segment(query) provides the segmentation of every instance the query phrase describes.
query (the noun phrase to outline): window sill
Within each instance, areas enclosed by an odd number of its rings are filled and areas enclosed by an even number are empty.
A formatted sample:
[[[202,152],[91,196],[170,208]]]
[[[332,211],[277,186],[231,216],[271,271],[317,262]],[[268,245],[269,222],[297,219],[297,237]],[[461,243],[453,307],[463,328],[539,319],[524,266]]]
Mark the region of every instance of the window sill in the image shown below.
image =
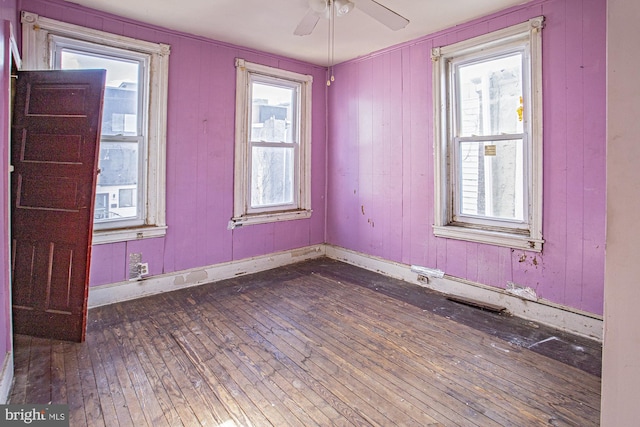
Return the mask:
[[[229,222],[228,228],[229,230],[248,225],[261,224],[273,222],[286,221],[311,218],[312,210],[297,210],[295,211],[271,213],[249,215],[232,218]]]
[[[140,226],[140,227],[105,230],[94,230],[92,244],[95,245],[112,243],[150,238],[163,237],[166,235],[167,226]]]
[[[435,236],[440,237],[493,245],[536,252],[541,252],[544,240],[540,239],[534,239],[529,236],[481,229],[475,229],[450,225],[445,226],[433,226]]]

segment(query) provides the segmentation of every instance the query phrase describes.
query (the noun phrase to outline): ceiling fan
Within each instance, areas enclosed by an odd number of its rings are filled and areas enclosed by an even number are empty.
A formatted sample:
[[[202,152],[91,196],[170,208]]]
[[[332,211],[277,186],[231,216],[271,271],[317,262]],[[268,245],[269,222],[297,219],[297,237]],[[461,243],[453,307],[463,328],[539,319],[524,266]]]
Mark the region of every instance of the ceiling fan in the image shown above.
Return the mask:
[[[343,16],[350,12],[356,5],[361,10],[384,25],[395,31],[404,28],[409,22],[409,20],[379,3],[373,0],[354,0],[354,2],[347,0],[308,0],[309,6],[309,10],[295,29],[294,34],[300,36],[308,35],[312,33],[321,17],[330,17],[332,6],[334,7],[336,16]]]

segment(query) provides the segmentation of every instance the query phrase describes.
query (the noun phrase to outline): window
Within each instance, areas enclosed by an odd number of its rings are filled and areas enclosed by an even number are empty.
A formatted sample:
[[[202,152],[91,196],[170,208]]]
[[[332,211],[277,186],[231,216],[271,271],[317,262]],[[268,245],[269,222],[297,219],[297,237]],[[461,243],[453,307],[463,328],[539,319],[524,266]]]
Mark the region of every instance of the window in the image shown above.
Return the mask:
[[[84,69],[99,68],[107,70],[99,159],[100,174],[98,175],[96,208],[94,218],[94,244],[161,236],[166,233],[165,214],[165,174],[167,81],[169,46],[142,41],[77,26],[22,12],[24,69]]]
[[[144,70],[148,68],[148,55],[123,50],[52,35],[50,40],[54,69],[107,69],[100,144],[99,163],[100,172],[97,181],[97,192],[118,193],[125,186],[133,186],[137,190],[135,198],[140,200],[145,184],[145,165],[140,161],[144,158],[138,155],[144,142],[143,124],[145,118],[143,102],[146,97],[145,90],[137,90],[148,87]],[[145,216],[143,205],[138,209],[129,209],[125,212],[116,205],[105,215],[95,213],[94,222],[96,229],[143,225]]]
[[[541,52],[540,31],[543,26],[543,18],[539,17],[522,24],[452,45],[433,49],[432,56],[434,63],[434,96],[436,132],[435,137],[435,217],[434,232],[437,236],[537,251],[542,250],[542,135]]]
[[[237,72],[236,103],[236,136],[234,202],[234,214],[229,227],[259,223],[306,218],[311,215],[310,198],[311,91],[312,77],[251,63],[238,59],[236,63]]]

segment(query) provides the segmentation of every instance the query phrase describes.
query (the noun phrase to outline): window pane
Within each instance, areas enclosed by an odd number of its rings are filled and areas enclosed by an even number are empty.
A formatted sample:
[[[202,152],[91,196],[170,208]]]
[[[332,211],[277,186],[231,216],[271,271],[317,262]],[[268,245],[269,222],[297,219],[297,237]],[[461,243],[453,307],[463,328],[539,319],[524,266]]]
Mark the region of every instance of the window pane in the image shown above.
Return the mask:
[[[139,94],[138,90],[139,80],[139,62],[130,61],[118,58],[101,56],[85,52],[81,52],[64,49],[61,53],[61,69],[103,69],[107,70],[106,79],[105,97],[103,110],[102,135],[138,135],[140,127],[138,121]]]
[[[123,189],[119,189],[119,207],[121,208],[130,207],[134,206],[135,195],[134,190],[133,188],[127,188]]]
[[[469,215],[511,220],[523,221],[524,217],[523,151],[523,140],[504,140],[488,142],[467,141],[459,143],[458,163],[460,172],[459,181],[459,213],[463,215]]]
[[[107,213],[99,216],[97,212],[95,218],[96,222],[118,219],[136,218],[138,214],[137,210],[138,166],[138,143],[117,143],[101,141],[99,164],[100,172],[97,183],[97,193],[108,194]],[[130,197],[122,194],[130,192]]]
[[[260,142],[284,142],[291,143],[297,141],[295,117],[295,113],[294,109],[296,98],[296,92],[295,88],[289,87],[283,87],[257,82],[252,82],[252,97],[251,101],[252,105],[251,118],[251,141]]]
[[[458,99],[459,110],[458,136],[465,136],[480,135],[480,136],[521,133],[523,132],[522,109],[523,100],[522,83],[522,54],[518,53],[512,55],[459,66],[457,70],[458,79]]]
[[[290,204],[294,203],[294,147],[252,147],[251,192],[251,207],[254,208],[278,205]]]
[[[96,201],[94,209],[94,220],[104,219],[108,218],[109,212],[109,193],[96,193]]]

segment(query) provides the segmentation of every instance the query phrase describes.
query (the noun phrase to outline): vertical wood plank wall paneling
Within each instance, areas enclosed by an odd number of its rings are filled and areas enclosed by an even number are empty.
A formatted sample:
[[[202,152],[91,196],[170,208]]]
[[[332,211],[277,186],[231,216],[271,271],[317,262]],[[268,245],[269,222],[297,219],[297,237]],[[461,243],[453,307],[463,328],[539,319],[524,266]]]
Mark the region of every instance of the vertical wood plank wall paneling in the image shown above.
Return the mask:
[[[167,219],[169,230],[165,238],[96,246],[91,279],[92,286],[126,281],[130,253],[141,253],[152,275],[171,273],[325,242],[392,261],[441,269],[450,275],[504,289],[509,282],[533,288],[539,297],[597,315],[602,314],[604,263],[604,72],[605,0],[538,0],[406,44],[336,66],[336,80],[325,101],[324,68],[149,26],[55,0],[20,0],[17,6],[55,19],[171,45],[167,155]],[[544,249],[541,254],[433,237],[433,111],[430,48],[449,44],[508,26],[538,15],[546,16],[543,42],[545,171],[544,180]],[[312,195],[314,213],[311,219],[227,230],[233,195],[233,146],[235,90],[233,59],[239,56],[252,61],[314,75]],[[329,114],[328,139],[325,124],[326,110]]]
[[[141,253],[143,262],[149,263],[150,275],[169,273],[323,243],[325,226],[324,216],[326,171],[325,76],[324,68],[147,25],[55,0],[18,1],[18,7],[50,18],[109,32],[171,45],[167,137],[167,219],[168,229],[166,237],[95,246],[90,285],[116,283],[128,280],[128,260],[131,253]],[[228,230],[227,225],[233,210],[233,168],[235,116],[235,61],[236,57],[313,76],[312,193],[312,219],[291,221],[284,224],[265,224]]]
[[[393,261],[439,269],[450,275],[504,289],[509,282],[534,289],[540,298],[600,316],[603,310],[605,219],[605,0],[542,0],[533,2],[393,48],[335,66],[336,84],[330,89],[327,243]],[[436,238],[432,234],[433,214],[433,138],[432,65],[429,55],[430,48],[453,43],[522,22],[539,14],[545,17],[543,36],[544,154],[544,208],[543,229],[545,242],[542,254],[488,245]]]

